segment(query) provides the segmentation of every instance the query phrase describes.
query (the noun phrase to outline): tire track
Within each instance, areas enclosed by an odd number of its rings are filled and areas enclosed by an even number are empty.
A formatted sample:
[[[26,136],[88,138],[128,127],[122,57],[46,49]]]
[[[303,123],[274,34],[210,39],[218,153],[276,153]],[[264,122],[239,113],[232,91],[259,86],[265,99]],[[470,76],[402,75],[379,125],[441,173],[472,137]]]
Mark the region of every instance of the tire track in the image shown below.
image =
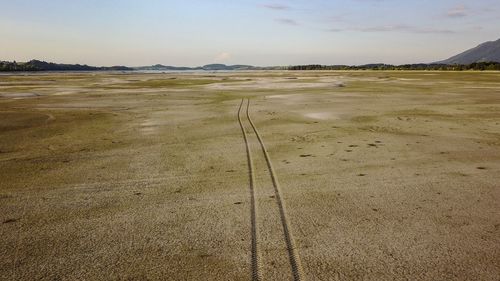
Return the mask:
[[[302,281],[303,272],[299,256],[297,252],[295,243],[290,228],[287,216],[285,205],[282,198],[280,186],[273,168],[272,162],[268,153],[266,147],[260,134],[252,120],[249,113],[250,103],[250,99],[247,99],[246,116],[257,138],[265,158],[268,168],[273,185],[275,194],[276,202],[278,206],[286,245],[294,281]],[[250,154],[246,133],[244,132],[245,141],[247,145],[247,153]],[[241,127],[241,122],[240,115],[238,115]],[[240,105],[240,111],[242,106],[244,99]],[[254,222],[251,223],[255,226]]]
[[[259,262],[257,239],[258,235],[257,234],[256,209],[255,190],[255,175],[253,165],[253,161],[247,135],[241,119],[241,111],[244,103],[244,99],[242,99],[239,107],[238,114],[238,119],[242,132],[246,148],[247,159],[249,174],[250,203],[251,215],[251,263],[252,281],[260,281]]]

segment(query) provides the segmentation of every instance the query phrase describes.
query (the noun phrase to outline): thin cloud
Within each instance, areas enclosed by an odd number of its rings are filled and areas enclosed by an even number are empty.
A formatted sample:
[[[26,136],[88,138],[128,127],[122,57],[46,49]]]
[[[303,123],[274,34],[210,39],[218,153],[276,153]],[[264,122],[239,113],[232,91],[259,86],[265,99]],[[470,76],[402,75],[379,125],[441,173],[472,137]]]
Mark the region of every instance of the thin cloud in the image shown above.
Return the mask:
[[[291,8],[291,7],[286,5],[280,4],[263,4],[265,5],[261,5],[265,8],[275,10],[290,10]]]
[[[349,28],[331,28],[326,31],[333,32],[342,32],[346,31],[363,32],[369,33],[382,32],[405,32],[423,34],[447,34],[456,33],[452,30],[427,27],[419,27],[401,24],[395,24],[397,25],[374,26],[361,27]]]
[[[433,28],[428,27],[426,28],[415,28],[411,31],[414,33],[429,34],[452,34],[456,33],[455,31],[447,29],[443,29]]]
[[[468,9],[463,5],[459,5],[449,10],[446,14],[447,17],[454,18],[462,18],[467,16],[468,14]]]
[[[277,22],[288,25],[292,25],[296,26],[300,24],[296,21],[292,19],[286,18],[278,18],[280,19],[275,19]]]
[[[331,28],[326,31],[331,32],[339,32],[348,31],[345,29],[335,28]]]
[[[347,20],[347,18],[348,14],[346,13],[341,14],[333,15],[327,18],[327,21],[330,22],[337,22],[335,23],[346,22]]]
[[[396,31],[407,30],[411,29],[411,27],[406,25],[387,25],[383,26],[375,26],[367,27],[357,28],[358,31],[365,32],[387,32]]]

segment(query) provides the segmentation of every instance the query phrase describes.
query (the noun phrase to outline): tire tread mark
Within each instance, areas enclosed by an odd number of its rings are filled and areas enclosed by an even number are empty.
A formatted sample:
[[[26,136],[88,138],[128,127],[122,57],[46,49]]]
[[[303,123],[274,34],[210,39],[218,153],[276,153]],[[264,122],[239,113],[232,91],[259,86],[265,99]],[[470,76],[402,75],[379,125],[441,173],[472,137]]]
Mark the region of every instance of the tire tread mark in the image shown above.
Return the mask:
[[[241,128],[246,148],[248,170],[249,174],[249,180],[251,221],[251,267],[252,281],[260,281],[259,261],[257,239],[258,241],[257,234],[256,211],[255,188],[255,176],[252,157],[247,135],[241,117],[241,111],[244,103],[244,99],[242,99],[239,107],[238,114],[238,121]]]
[[[286,245],[289,257],[289,260],[293,276],[293,281],[302,281],[303,272],[299,256],[297,252],[295,242],[292,235],[289,224],[288,220],[285,206],[284,202],[282,198],[280,186],[276,175],[269,155],[266,147],[260,134],[252,120],[250,116],[249,110],[250,106],[250,99],[247,99],[246,115],[251,126],[259,142],[266,161],[273,185],[274,188],[276,201],[279,208],[280,216],[281,221]]]

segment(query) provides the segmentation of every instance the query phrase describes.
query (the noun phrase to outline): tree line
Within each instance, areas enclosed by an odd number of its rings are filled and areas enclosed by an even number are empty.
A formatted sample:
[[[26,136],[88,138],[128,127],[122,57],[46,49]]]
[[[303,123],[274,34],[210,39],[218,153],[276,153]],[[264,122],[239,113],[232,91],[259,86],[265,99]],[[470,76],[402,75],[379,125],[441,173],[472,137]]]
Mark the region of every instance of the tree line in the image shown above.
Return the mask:
[[[369,64],[356,66],[342,65],[321,65],[317,64],[288,66],[283,67],[261,68],[264,69],[297,70],[419,70],[423,71],[427,70],[440,71],[464,71],[468,70],[487,71],[500,70],[500,62],[478,62],[470,64],[456,64],[452,65],[444,64],[407,64],[401,65],[379,64]],[[59,64],[36,60],[32,60],[28,62],[20,63],[15,61],[11,62],[5,61],[0,61],[0,71],[8,72],[23,71],[104,71],[108,70],[121,71],[134,70],[124,66],[98,67],[76,64]]]
[[[401,65],[379,64],[370,64],[357,66],[339,65],[319,65],[315,64],[311,65],[303,65],[289,66],[286,70],[419,70],[426,71],[424,70],[432,71],[464,71],[468,70],[487,71],[487,70],[496,71],[500,70],[500,62],[476,62],[478,63],[466,64],[456,64],[452,65],[444,64],[407,64]]]
[[[36,60],[32,60],[28,62],[19,63],[15,61],[11,62],[5,61],[0,61],[0,71],[13,71],[11,72],[20,71],[91,71],[114,70],[130,70],[132,69],[124,66],[102,67],[97,67],[85,65],[75,64],[59,64]]]

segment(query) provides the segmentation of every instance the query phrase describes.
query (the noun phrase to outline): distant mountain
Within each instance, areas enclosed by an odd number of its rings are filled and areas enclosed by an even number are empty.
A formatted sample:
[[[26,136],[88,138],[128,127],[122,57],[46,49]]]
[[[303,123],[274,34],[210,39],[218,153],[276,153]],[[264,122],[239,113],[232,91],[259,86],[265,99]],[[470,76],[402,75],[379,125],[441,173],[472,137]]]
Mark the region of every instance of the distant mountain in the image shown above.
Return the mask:
[[[123,66],[101,67],[97,67],[85,65],[75,64],[60,64],[48,62],[37,60],[32,60],[28,62],[10,62],[0,61],[0,71],[124,71],[131,70],[133,69]]]
[[[167,66],[160,64],[155,64],[157,65],[147,66],[135,67],[132,69],[136,70],[155,71],[182,71],[197,70],[202,68],[181,67],[171,66]]]
[[[500,40],[494,41],[486,42],[466,51],[462,53],[445,60],[435,63],[437,64],[447,64],[449,65],[454,64],[458,64],[465,65],[480,62],[500,62]]]
[[[223,71],[244,70],[251,70],[264,69],[265,68],[247,65],[236,65],[214,64],[210,64],[199,67],[185,67],[167,66],[160,64],[155,64],[157,65],[147,66],[135,67],[134,70],[142,70],[165,71],[194,71],[198,70],[213,71]]]
[[[210,64],[202,67],[202,69],[207,70],[248,70],[261,69],[258,67],[256,67],[248,65],[233,65],[215,64]]]
[[[159,64],[149,66],[131,67],[122,66],[100,67],[76,64],[61,64],[48,62],[37,60],[32,60],[28,62],[16,62],[0,61],[0,71],[135,71],[197,71],[201,70],[210,71],[223,71],[246,70],[271,70],[286,69],[286,67],[257,67],[249,65],[236,65],[212,64],[196,67],[186,67],[170,66]]]
[[[103,67],[99,67],[76,64],[61,64],[53,63],[37,60],[32,60],[28,62],[18,62],[0,61],[0,72],[33,71],[166,71],[220,71],[273,70],[294,70],[298,71],[309,70],[432,70],[451,71],[474,70],[500,70],[500,58],[498,55],[498,49],[495,45],[500,45],[500,40],[493,42],[488,42],[481,45],[462,54],[445,61],[428,64],[418,64],[392,65],[379,63],[360,65],[320,65],[316,64],[310,65],[301,65],[279,66],[259,67],[248,65],[236,65],[212,64],[196,67],[185,67],[169,66],[158,64],[150,66],[134,67],[119,66]],[[481,50],[489,56],[480,56],[479,62],[465,63],[460,63],[459,56],[471,56],[474,50]],[[485,60],[486,62],[480,61]]]

